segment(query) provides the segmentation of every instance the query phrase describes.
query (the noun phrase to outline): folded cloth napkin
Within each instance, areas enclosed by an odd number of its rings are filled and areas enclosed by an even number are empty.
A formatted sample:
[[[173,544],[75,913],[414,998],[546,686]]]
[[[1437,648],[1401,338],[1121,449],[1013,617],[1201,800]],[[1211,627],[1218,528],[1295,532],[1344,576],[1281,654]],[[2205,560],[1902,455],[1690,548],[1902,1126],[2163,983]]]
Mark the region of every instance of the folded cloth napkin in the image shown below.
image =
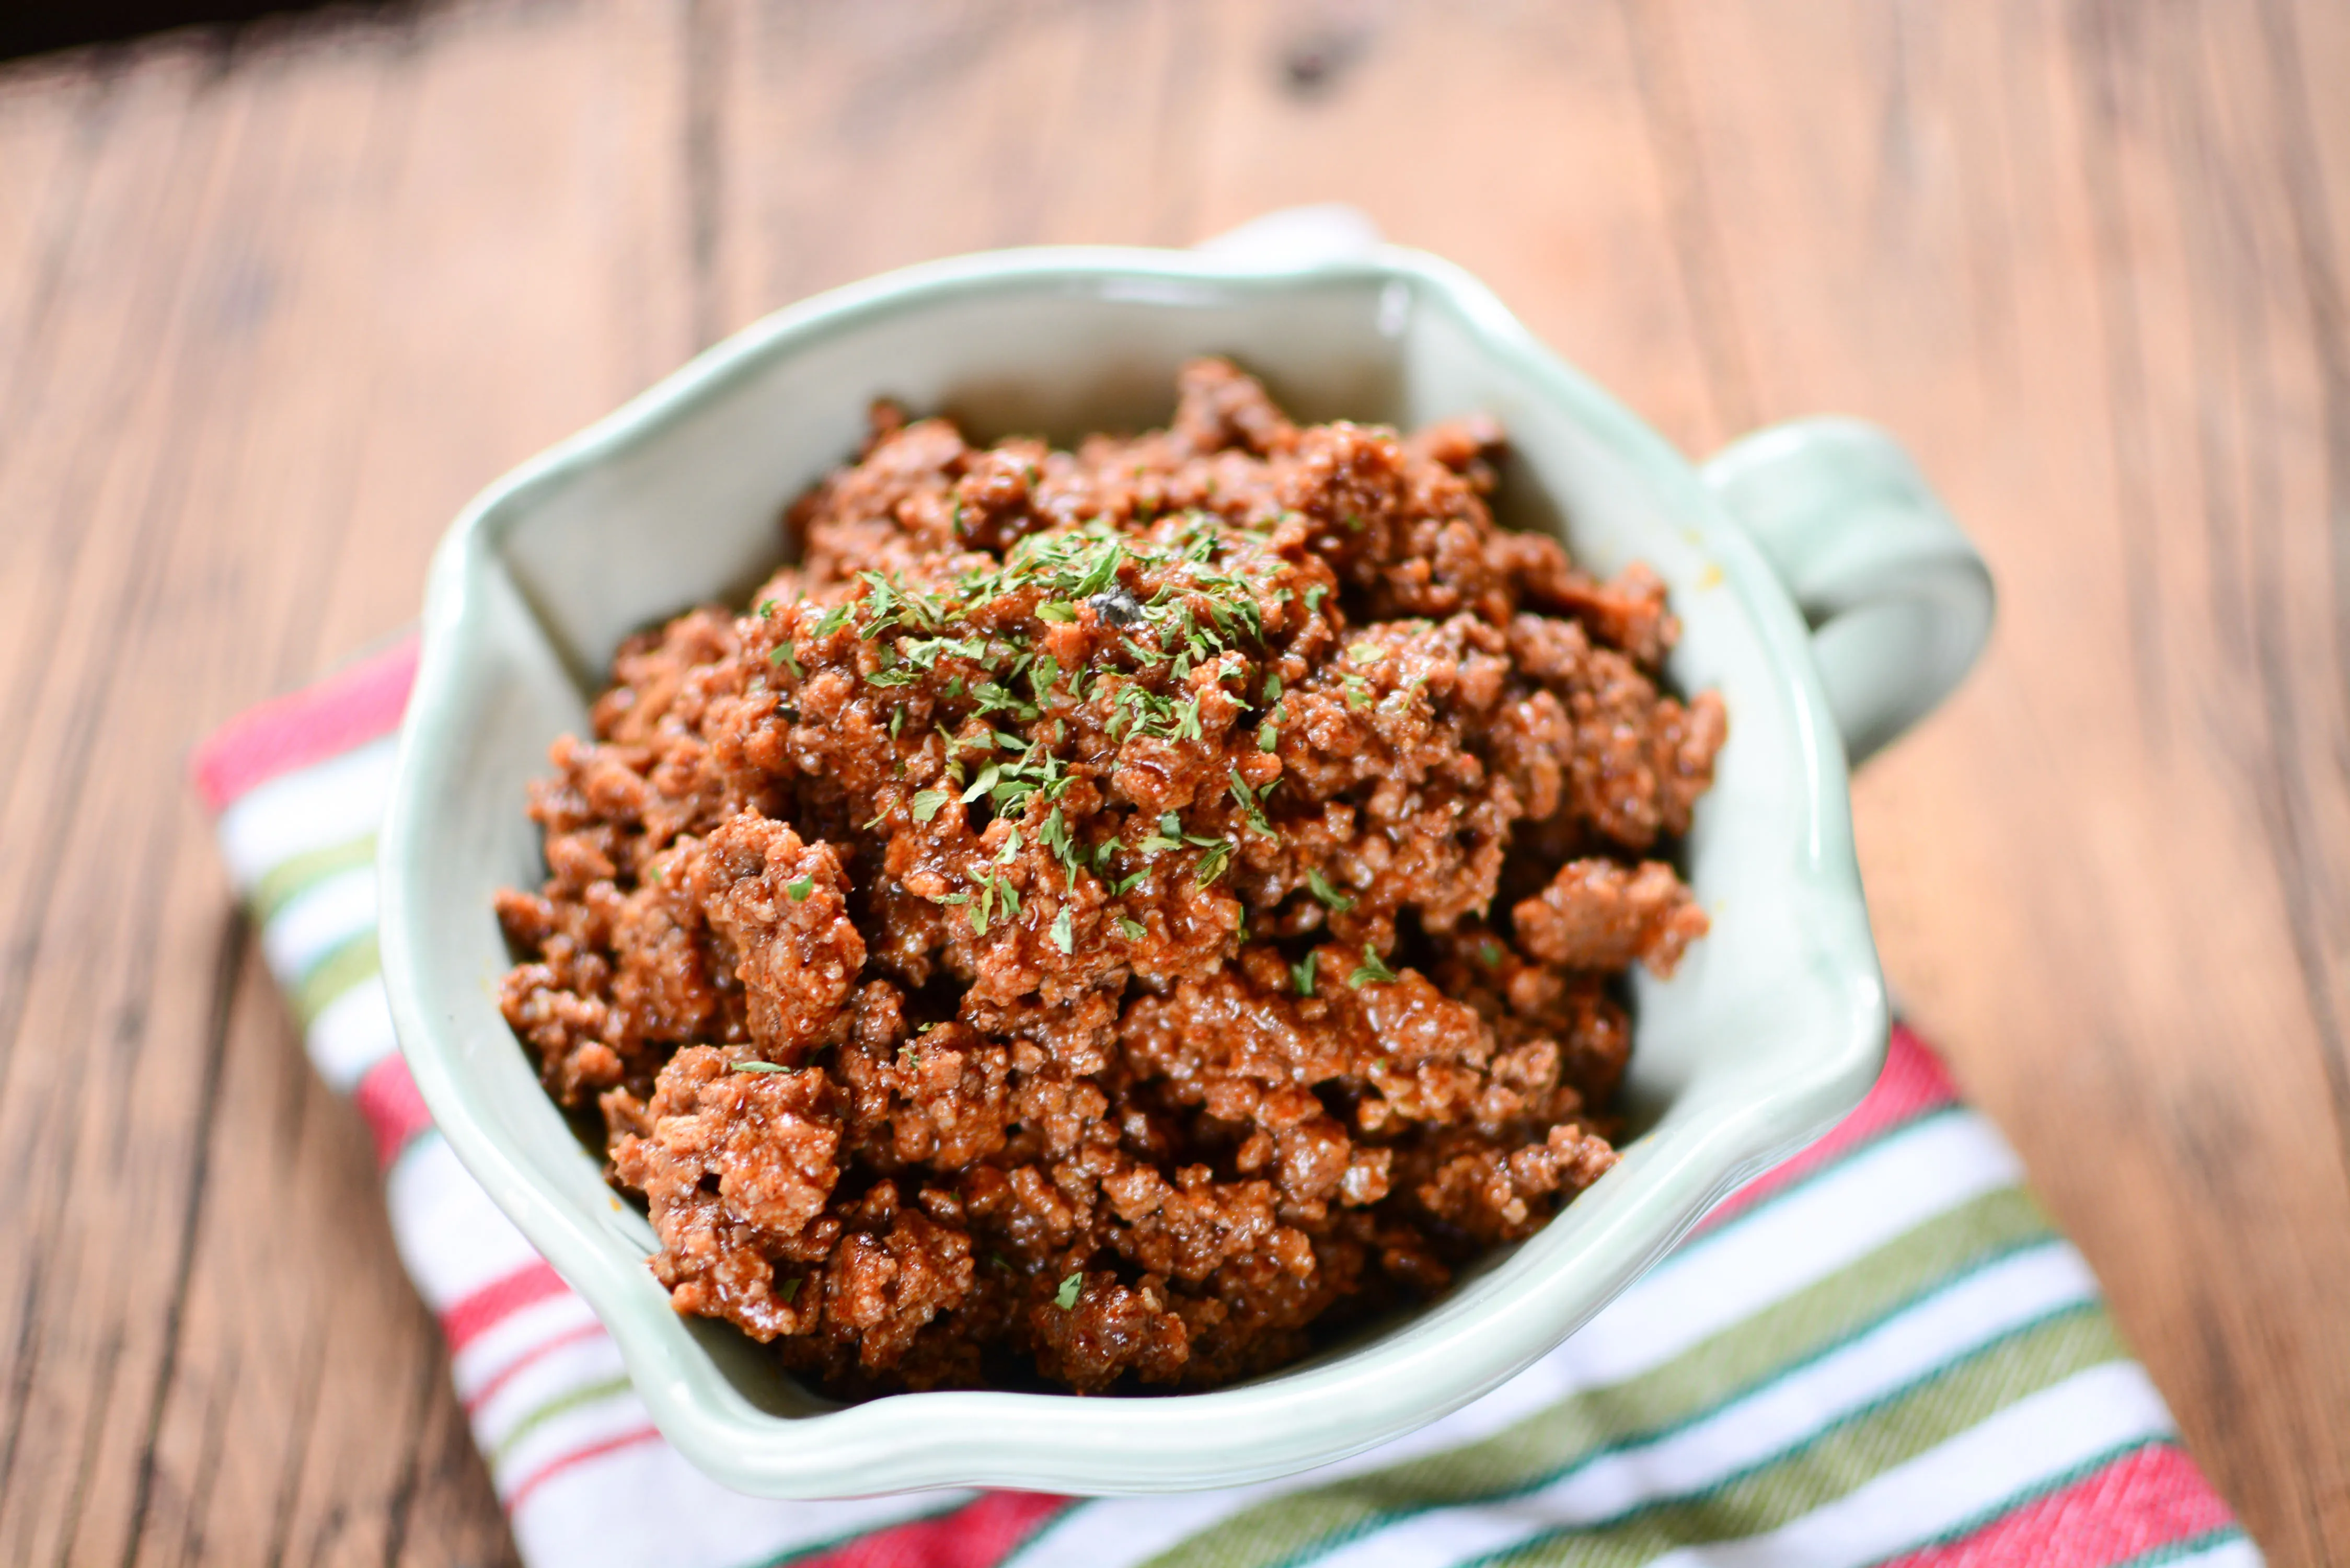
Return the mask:
[[[1861,1106],[1824,1140],[1732,1196],[1675,1252],[1555,1353],[1470,1407],[1365,1455],[1277,1482],[1200,1494],[1089,1501],[1000,1491],[776,1503],[732,1494],[688,1466],[655,1431],[594,1314],[506,1220],[434,1131],[395,1043],[376,962],[374,842],[416,654],[406,641],[233,722],[198,751],[192,767],[230,869],[323,1076],[353,1098],[373,1137],[400,1255],[448,1336],[454,1382],[525,1561],[536,1567],[738,1568],[790,1562],[812,1568],[1447,1568],[1458,1564],[1968,1565],[2257,1564],[2257,1552],[2182,1449],[2160,1397],[2118,1341],[2086,1266],[2023,1189],[2017,1158],[1911,1033],[1897,1029],[1886,1073]]]

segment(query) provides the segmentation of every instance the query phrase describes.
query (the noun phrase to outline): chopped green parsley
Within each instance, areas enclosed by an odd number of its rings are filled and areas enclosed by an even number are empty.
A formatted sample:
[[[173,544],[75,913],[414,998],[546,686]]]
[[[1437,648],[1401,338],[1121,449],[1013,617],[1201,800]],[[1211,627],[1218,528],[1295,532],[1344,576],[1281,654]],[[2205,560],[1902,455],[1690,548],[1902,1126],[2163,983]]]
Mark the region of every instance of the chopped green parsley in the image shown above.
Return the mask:
[[[1350,989],[1359,989],[1369,983],[1392,983],[1400,977],[1384,962],[1369,942],[1366,942],[1362,948],[1364,961],[1348,978],[1347,983]]]
[[[1335,912],[1345,913],[1354,907],[1356,900],[1334,888],[1318,868],[1308,869],[1306,880],[1313,896]]]

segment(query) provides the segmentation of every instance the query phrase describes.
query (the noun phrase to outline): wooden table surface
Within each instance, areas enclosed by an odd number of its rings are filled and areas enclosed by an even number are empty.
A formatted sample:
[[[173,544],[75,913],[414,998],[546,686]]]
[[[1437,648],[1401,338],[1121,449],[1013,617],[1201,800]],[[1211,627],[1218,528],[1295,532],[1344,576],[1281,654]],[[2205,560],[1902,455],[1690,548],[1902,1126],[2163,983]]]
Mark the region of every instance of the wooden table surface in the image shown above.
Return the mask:
[[[2350,1562],[2350,8],[2316,0],[1592,0],[1466,5],[494,0],[181,38],[0,69],[0,687],[13,739],[0,757],[0,1167],[13,1200],[0,1240],[0,1563],[488,1563],[512,1555],[428,1318],[404,1286],[356,1116],[317,1086],[229,895],[182,769],[192,742],[244,704],[308,677],[412,616],[429,547],[469,493],[744,322],[811,291],[932,254],[1035,241],[1189,242],[1276,204],[1339,198],[1482,275],[1544,336],[1696,455],[1761,421],[1839,409],[1899,431],[1987,550],[2003,592],[1996,645],[1962,695],[1857,785],[1859,842],[1887,971],[1907,1007],[2022,1150],[2038,1189],[2094,1263],[2196,1453],[2278,1563]]]

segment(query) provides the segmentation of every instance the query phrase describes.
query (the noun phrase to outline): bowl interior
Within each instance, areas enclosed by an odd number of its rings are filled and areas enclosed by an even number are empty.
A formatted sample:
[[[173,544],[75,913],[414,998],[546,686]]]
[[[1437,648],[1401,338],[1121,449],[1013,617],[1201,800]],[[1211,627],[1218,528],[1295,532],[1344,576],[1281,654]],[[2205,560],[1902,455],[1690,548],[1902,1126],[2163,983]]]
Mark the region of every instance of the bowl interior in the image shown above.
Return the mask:
[[[1482,290],[1441,264],[1403,254],[1305,273],[1258,275],[1159,253],[1059,253],[963,263],[843,292],[755,327],[494,490],[459,524],[436,566],[425,661],[387,861],[388,971],[421,1085],[467,1164],[614,1327],[657,1416],[697,1407],[748,1435],[837,1407],[799,1386],[728,1326],[677,1319],[641,1262],[653,1241],[547,1100],[494,1001],[507,960],[490,895],[543,876],[537,836],[521,806],[554,736],[585,729],[587,706],[621,637],[694,603],[740,599],[781,556],[780,510],[859,444],[871,399],[953,415],[977,441],[1021,431],[1055,439],[1165,422],[1177,366],[1198,353],[1230,353],[1295,417],[1417,424],[1472,410],[1499,417],[1513,441],[1498,501],[1505,523],[1560,532],[1581,564],[1603,575],[1641,559],[1664,576],[1685,629],[1669,673],[1682,690],[1720,689],[1731,732],[1685,848],[1687,874],[1715,926],[1669,983],[1636,979],[1636,1044],[1626,1091],[1636,1133],[1621,1165],[1529,1242],[1492,1261],[1434,1306],[1253,1386],[1206,1395],[1115,1402],[1001,1394],[915,1396],[937,1414],[962,1407],[996,1422],[1006,1458],[945,1452],[923,1470],[921,1441],[899,1432],[894,1485],[993,1480],[1100,1490],[1212,1484],[1335,1457],[1459,1406],[1547,1350],[1669,1246],[1727,1187],[1822,1130],[1866,1089],[1882,1048],[1883,1008],[1849,846],[1842,763],[1803,650],[1803,628],[1754,553],[1659,438],[1533,343]],[[740,1485],[784,1492],[882,1489],[802,1483],[674,1429],[671,1435]],[[1150,1412],[1216,1405],[1254,1409],[1259,1436],[1243,1443],[1203,1428],[1190,1462],[1178,1456],[1190,1420]],[[1348,1389],[1349,1418],[1290,1409],[1284,1390],[1321,1402]],[[1068,1455],[1058,1469],[1021,1447],[1032,1421]],[[859,1421],[904,1397],[839,1412]]]

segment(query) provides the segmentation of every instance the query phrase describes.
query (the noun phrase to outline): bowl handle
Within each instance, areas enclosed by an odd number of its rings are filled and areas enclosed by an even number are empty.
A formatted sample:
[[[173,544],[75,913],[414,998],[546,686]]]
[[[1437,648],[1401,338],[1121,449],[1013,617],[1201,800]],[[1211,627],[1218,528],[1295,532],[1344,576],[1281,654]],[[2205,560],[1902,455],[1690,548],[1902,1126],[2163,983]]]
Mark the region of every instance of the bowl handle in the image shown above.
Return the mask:
[[[1992,581],[1981,556],[1939,501],[1906,452],[1882,430],[1854,419],[1813,418],[1764,429],[1731,443],[1703,466],[1700,475],[1728,510],[1749,529],[1812,628],[1812,652],[1851,765],[1856,766],[1918,722],[1959,684],[1987,642],[1995,610]]]

